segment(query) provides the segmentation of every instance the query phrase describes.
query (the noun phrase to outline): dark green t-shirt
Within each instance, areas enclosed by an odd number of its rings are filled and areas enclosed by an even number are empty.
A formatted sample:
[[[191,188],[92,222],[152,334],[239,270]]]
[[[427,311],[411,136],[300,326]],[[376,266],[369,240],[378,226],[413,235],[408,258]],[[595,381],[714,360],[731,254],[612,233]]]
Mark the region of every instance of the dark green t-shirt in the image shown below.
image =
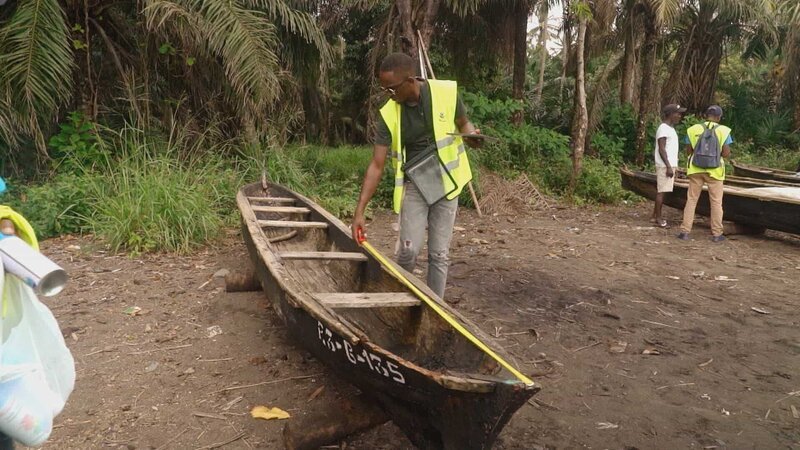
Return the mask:
[[[414,156],[430,147],[435,143],[433,127],[431,93],[429,84],[421,81],[419,102],[414,107],[406,104],[401,104],[401,139],[406,152],[406,160],[411,160]],[[378,112],[376,132],[374,139],[375,144],[391,147],[392,141],[391,132],[382,117]],[[467,114],[459,93],[457,99],[455,118],[463,117]]]

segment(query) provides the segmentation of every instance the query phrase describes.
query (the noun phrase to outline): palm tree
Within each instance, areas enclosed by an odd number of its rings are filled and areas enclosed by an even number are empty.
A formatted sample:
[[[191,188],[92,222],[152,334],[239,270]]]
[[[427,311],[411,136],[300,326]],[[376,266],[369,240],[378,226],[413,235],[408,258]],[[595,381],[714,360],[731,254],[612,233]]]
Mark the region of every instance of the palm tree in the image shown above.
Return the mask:
[[[780,95],[785,98],[786,104],[794,110],[794,129],[800,129],[800,3],[793,0],[783,0],[779,5],[779,16],[786,30],[784,39],[781,49],[782,70]]]
[[[754,32],[762,27],[770,33],[775,34],[775,6],[773,0],[687,0],[681,13],[675,22],[675,33],[680,36],[678,48],[669,77],[662,90],[662,101],[667,102],[675,102],[686,106],[691,111],[701,111],[711,103],[716,85],[720,65],[724,52],[724,44],[732,40]]]
[[[636,0],[624,0],[619,18],[619,28],[622,35],[624,49],[623,64],[623,68],[620,80],[619,98],[620,104],[626,104],[633,105],[636,80],[636,71],[637,53],[639,42],[640,29],[637,11],[634,7]]]
[[[588,119],[585,84],[585,52],[584,52],[587,23],[592,17],[592,10],[587,2],[581,0],[574,4],[575,15],[578,20],[578,31],[576,47],[575,107],[572,128],[572,137],[571,142],[573,166],[572,175],[570,181],[570,193],[574,192],[582,170],[582,163],[588,125]]]
[[[43,132],[56,117],[59,109],[71,94],[73,80],[72,75],[75,64],[69,30],[64,12],[57,0],[18,1],[15,10],[0,23],[0,68],[0,104],[4,112],[0,119],[0,130],[4,130],[2,135],[9,146],[13,146],[23,134],[35,138],[36,147],[42,155],[46,155],[44,136]],[[10,3],[4,8],[14,8]]]
[[[537,85],[535,91],[535,100],[534,102],[537,106],[541,104],[544,85],[544,79],[545,67],[548,55],[547,48],[547,44],[550,34],[548,20],[549,22],[550,0],[542,0],[539,4],[538,8],[539,35],[538,42],[539,60],[538,68],[539,68]]]
[[[652,114],[655,110],[653,99],[654,80],[656,59],[656,48],[661,34],[660,30],[672,23],[681,11],[682,5],[686,0],[638,0],[632,6],[631,17],[641,17],[644,33],[644,38],[642,46],[641,77],[635,142],[636,156],[636,163],[640,165],[644,162],[647,126]]]
[[[45,138],[64,106],[80,107],[94,116],[97,102],[114,103],[120,85],[126,85],[125,95],[134,103],[140,102],[142,94],[156,106],[185,97],[193,108],[192,114],[220,115],[235,118],[236,124],[251,130],[255,136],[261,135],[275,115],[288,107],[297,109],[298,101],[278,102],[282,98],[293,98],[284,91],[294,89],[292,73],[303,72],[306,60],[319,67],[330,65],[333,56],[324,34],[317,24],[310,2],[303,2],[304,10],[285,0],[154,0],[103,2],[40,0],[21,0],[3,7],[0,16],[0,93],[0,140],[13,147],[23,137],[33,138],[42,157],[47,158]],[[149,102],[143,112],[133,103],[132,108],[147,122]],[[69,24],[66,18],[81,17],[81,23]]]
[[[528,57],[528,44],[527,40],[528,34],[528,23],[532,8],[533,2],[526,0],[516,0],[513,5],[514,23],[514,49],[513,66],[512,97],[520,103],[524,103],[525,93],[524,91],[526,78]],[[521,108],[512,118],[513,122],[517,125],[521,124],[524,118],[523,116],[524,108]]]

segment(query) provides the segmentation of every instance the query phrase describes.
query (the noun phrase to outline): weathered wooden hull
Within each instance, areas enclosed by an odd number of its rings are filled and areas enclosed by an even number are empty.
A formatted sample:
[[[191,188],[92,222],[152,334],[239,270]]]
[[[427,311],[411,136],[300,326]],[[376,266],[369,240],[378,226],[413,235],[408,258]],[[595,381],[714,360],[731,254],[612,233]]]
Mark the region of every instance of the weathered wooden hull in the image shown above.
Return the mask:
[[[740,163],[735,161],[731,161],[736,176],[744,177],[767,180],[773,180],[796,185],[800,185],[800,176],[798,176],[794,173],[789,171],[768,168]]]
[[[776,199],[749,193],[744,189],[726,186],[723,198],[724,219],[749,226],[769,229],[796,234],[800,234],[800,202]],[[654,201],[657,192],[655,174],[620,169],[622,184],[624,188]],[[682,210],[686,204],[688,185],[685,180],[676,180],[673,192],[664,194],[664,204],[671,207]],[[696,208],[696,215],[710,216],[710,206],[707,190],[704,188]]]
[[[315,301],[303,286],[303,280],[296,280],[282,262],[275,259],[275,248],[266,243],[253,212],[247,210],[247,195],[251,195],[259,186],[249,185],[242,189],[237,199],[242,216],[243,237],[263,288],[278,314],[283,318],[292,337],[319,359],[377,403],[418,447],[428,449],[488,449],[511,417],[540,387],[500,376],[479,373],[480,369],[492,366],[486,360],[470,353],[464,358],[476,360],[475,373],[459,373],[428,367],[426,361],[448,356],[434,354],[418,342],[431,340],[440,351],[450,340],[455,351],[464,351],[465,347],[452,332],[434,320],[424,306],[404,312],[418,335],[404,338],[404,342],[416,342],[419,350],[410,350],[403,356],[380,345],[369,334],[379,332],[357,324],[370,323],[361,316],[372,312],[345,317]],[[324,220],[330,224],[328,232],[336,250],[356,252],[360,249],[350,238],[344,225],[306,198],[277,186],[270,186],[270,194],[296,198],[301,205],[311,209],[310,220]],[[377,261],[370,257],[365,263],[359,265],[355,277],[362,277],[357,285],[366,290],[372,290],[375,286],[392,287],[393,282]],[[451,313],[484,340],[489,340],[477,328],[448,307]],[[433,294],[416,279],[411,279],[424,292]],[[398,328],[397,334],[410,332]]]
[[[768,179],[762,179],[726,174],[725,185],[744,188],[769,187],[797,187],[798,184]],[[686,180],[686,176],[685,169],[678,169],[678,176],[677,180]]]

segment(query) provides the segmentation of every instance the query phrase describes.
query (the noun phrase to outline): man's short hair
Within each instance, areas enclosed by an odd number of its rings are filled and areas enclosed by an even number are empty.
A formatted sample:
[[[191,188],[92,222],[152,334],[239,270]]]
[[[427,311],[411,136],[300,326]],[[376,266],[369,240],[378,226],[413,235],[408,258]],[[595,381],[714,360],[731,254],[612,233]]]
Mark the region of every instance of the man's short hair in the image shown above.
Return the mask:
[[[380,72],[392,72],[407,76],[413,76],[415,72],[415,64],[413,59],[405,53],[396,52],[388,55],[384,58],[380,66]]]

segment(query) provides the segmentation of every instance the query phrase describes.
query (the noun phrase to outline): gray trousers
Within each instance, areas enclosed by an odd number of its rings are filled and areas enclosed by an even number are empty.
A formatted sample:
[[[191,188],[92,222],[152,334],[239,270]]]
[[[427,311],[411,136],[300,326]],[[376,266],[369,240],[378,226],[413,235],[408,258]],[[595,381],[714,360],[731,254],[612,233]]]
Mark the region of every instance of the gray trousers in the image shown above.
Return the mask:
[[[399,247],[397,253],[397,263],[407,271],[412,272],[416,265],[417,258],[423,246],[427,225],[428,237],[428,261],[427,284],[440,298],[444,297],[449,261],[448,255],[450,243],[452,238],[458,203],[458,199],[448,200],[444,198],[429,207],[414,184],[406,181],[400,216],[400,232]]]

